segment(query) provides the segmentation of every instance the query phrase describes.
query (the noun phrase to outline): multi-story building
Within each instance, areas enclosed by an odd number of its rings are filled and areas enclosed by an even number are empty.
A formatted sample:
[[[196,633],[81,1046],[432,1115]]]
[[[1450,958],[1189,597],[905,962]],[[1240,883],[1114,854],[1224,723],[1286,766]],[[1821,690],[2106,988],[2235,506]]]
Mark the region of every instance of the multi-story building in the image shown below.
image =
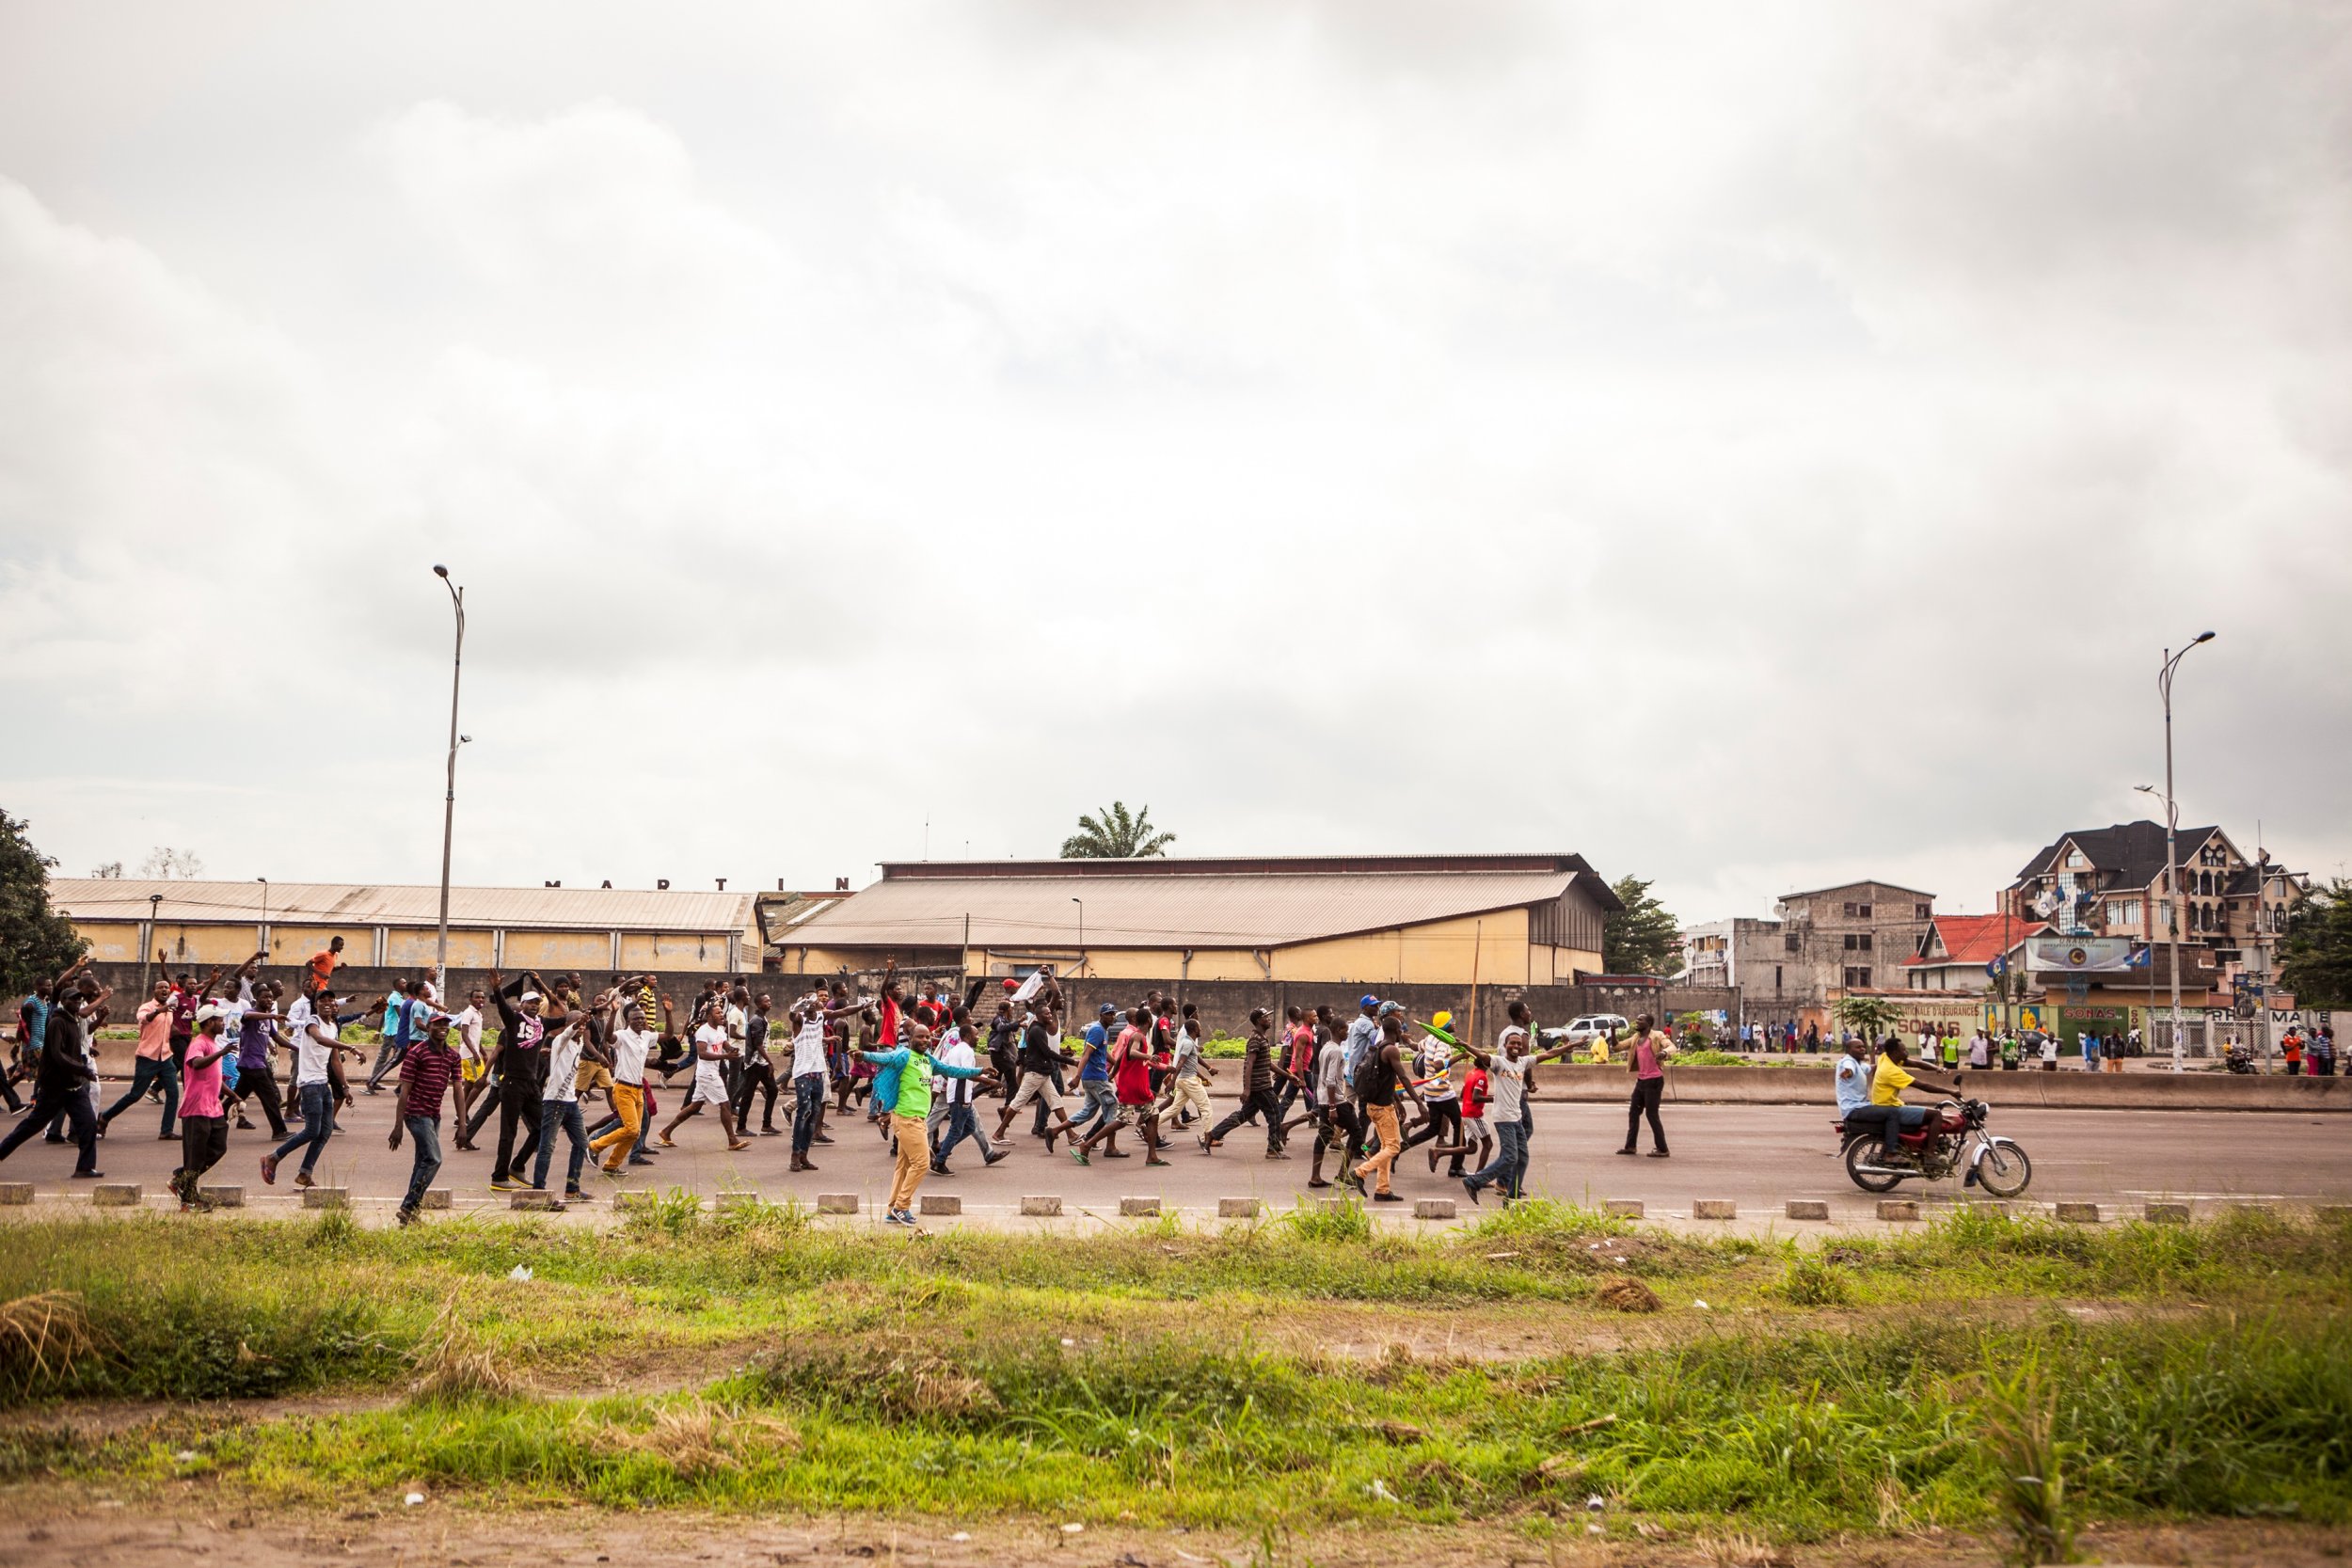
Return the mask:
[[[1814,1004],[1821,1007],[1848,992],[1901,988],[1902,962],[1918,952],[1933,916],[1934,894],[1867,879],[1782,896],[1774,911],[1782,922],[1783,961],[1790,974],[1803,975]]]
[[[2056,935],[2127,937],[2143,943],[2167,940],[2170,931],[2171,889],[2167,885],[2167,838],[2162,824],[2141,820],[2105,828],[2070,831],[2042,850],[2022,869],[2004,895],[2011,913],[2022,919],[2046,918]],[[2206,947],[2222,963],[2239,962],[2248,939],[2269,940],[2283,930],[2288,912],[2307,893],[2309,879],[2270,863],[2266,852],[2249,862],[2219,827],[2182,828],[2175,836],[2180,889],[2180,941]]]

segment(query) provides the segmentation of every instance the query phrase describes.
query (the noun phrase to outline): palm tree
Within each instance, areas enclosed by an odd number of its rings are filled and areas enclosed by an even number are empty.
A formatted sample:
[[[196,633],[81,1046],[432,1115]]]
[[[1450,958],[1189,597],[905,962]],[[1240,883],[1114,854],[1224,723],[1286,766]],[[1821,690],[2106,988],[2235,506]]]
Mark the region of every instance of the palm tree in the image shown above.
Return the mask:
[[[1860,1035],[1867,1042],[1874,1045],[1894,1028],[1901,1015],[1894,1004],[1883,998],[1849,996],[1838,1000],[1833,1005],[1832,1013],[1837,1022]]]
[[[1122,801],[1116,801],[1100,816],[1081,815],[1077,832],[1065,840],[1060,849],[1060,858],[1120,859],[1161,856],[1177,836],[1171,832],[1154,832],[1149,817],[1148,804],[1131,816]]]

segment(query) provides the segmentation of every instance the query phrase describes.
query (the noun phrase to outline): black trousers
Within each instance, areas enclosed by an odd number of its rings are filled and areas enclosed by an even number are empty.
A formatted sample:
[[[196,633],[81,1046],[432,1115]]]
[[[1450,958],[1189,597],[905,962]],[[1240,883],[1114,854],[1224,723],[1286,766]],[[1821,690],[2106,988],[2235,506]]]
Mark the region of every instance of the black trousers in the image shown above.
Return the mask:
[[[1641,1121],[1646,1116],[1655,1149],[1664,1151],[1667,1148],[1660,1114],[1664,1081],[1662,1077],[1637,1080],[1629,1103],[1629,1126],[1624,1147],[1629,1150],[1636,1147]]]
[[[1342,1148],[1343,1159],[1351,1165],[1361,1159],[1364,1137],[1361,1118],[1353,1101],[1343,1100],[1336,1104],[1319,1107],[1315,1152],[1318,1159],[1336,1143]]]
[[[94,1173],[98,1123],[87,1083],[78,1081],[66,1087],[51,1090],[38,1085],[29,1110],[4,1140],[0,1138],[0,1160],[5,1160],[15,1148],[38,1134],[54,1120],[62,1117],[71,1125],[72,1140],[79,1149],[76,1173]]]
[[[265,1115],[273,1137],[283,1140],[289,1132],[284,1117],[284,1099],[272,1068],[241,1069],[236,1094],[240,1103],[257,1104]]]
[[[492,1180],[504,1180],[516,1165],[526,1165],[537,1149],[540,1139],[543,1064],[534,1051],[527,1063],[519,1059],[509,1063],[499,1095],[500,1133]],[[516,1135],[519,1124],[526,1134],[517,1148]]]
[[[199,1178],[225,1157],[228,1144],[228,1118],[224,1117],[191,1117],[182,1116],[183,1164],[173,1176],[171,1185],[183,1202],[194,1201]]]
[[[779,1085],[771,1063],[765,1059],[746,1064],[735,1095],[735,1116],[739,1128],[748,1126],[748,1114],[755,1093],[764,1089],[762,1126],[772,1127],[774,1109],[779,1091]]]
[[[1278,1095],[1272,1087],[1245,1094],[1232,1113],[1207,1133],[1212,1142],[1220,1140],[1235,1129],[1253,1118],[1263,1117],[1267,1130],[1267,1148],[1270,1153],[1281,1148],[1281,1115]]]
[[[1432,1100],[1427,1102],[1428,1120],[1403,1140],[1403,1148],[1408,1149],[1441,1136],[1446,1145],[1458,1145],[1461,1141],[1461,1120],[1459,1100]],[[1461,1155],[1452,1156],[1449,1174],[1457,1177],[1463,1174]]]

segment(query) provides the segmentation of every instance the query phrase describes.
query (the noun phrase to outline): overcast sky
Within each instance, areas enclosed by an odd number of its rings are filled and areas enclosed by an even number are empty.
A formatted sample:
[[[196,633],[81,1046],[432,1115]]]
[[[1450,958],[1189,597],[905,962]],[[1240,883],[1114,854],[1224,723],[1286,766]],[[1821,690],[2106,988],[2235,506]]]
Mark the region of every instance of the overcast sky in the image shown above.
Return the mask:
[[[457,880],[822,886],[929,853],[1051,855],[1082,809],[1145,800],[1185,854],[1576,849],[1606,876],[1651,876],[1685,919],[1766,913],[1779,892],[1877,875],[1980,911],[2030,850],[2066,828],[2157,815],[2130,786],[2162,778],[2158,650],[2211,626],[2177,687],[2182,814],[2326,875],[2352,862],[2352,13],[2337,4],[1611,6],[1329,4],[215,4],[1,3],[0,44],[0,800],[72,874],[175,844],[220,877],[429,882],[437,877],[452,614],[434,561],[469,588]]]

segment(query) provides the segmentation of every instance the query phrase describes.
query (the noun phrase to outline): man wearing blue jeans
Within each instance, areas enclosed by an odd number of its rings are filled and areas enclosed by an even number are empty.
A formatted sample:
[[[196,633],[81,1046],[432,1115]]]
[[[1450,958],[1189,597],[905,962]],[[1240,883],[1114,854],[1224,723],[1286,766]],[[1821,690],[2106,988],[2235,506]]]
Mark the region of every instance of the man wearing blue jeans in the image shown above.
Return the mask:
[[[397,986],[387,1001],[382,1021],[382,1037],[378,1056],[365,1089],[371,1095],[379,1093],[381,1083],[387,1072],[400,1068],[413,1040],[421,1036],[427,1007],[421,996],[422,982],[411,980]]]
[[[334,1129],[336,1097],[329,1066],[338,1048],[339,1029],[329,1022],[331,1002],[322,997],[315,1009],[306,1013],[297,1024],[298,1033],[289,1041],[281,1033],[279,1041],[296,1053],[295,1088],[303,1127],[260,1161],[263,1182],[274,1185],[279,1163],[297,1148],[304,1148],[304,1159],[294,1180],[303,1188],[314,1185],[312,1171]]]
[[[546,1050],[547,1076],[541,1106],[537,1154],[532,1189],[544,1192],[551,1166],[557,1132],[560,1128],[567,1139],[569,1148],[564,1196],[566,1202],[588,1200],[588,1196],[580,1189],[580,1179],[588,1152],[588,1142],[578,1101],[578,1073],[589,1032],[584,1012],[569,1013],[564,1027],[548,1039]]]
[[[1493,1093],[1486,1117],[1499,1142],[1497,1156],[1486,1166],[1462,1180],[1474,1205],[1486,1187],[1501,1184],[1507,1200],[1522,1196],[1528,1162],[1528,1135],[1532,1120],[1526,1100],[1526,1073],[1535,1063],[1555,1059],[1573,1049],[1565,1042],[1549,1051],[1530,1054],[1526,1049],[1532,1037],[1532,1016],[1523,1000],[1509,1004],[1507,1025],[1499,1037],[1497,1050],[1491,1056],[1470,1047],[1470,1056],[1488,1073]]]
[[[424,1196],[442,1164],[439,1120],[444,1095],[462,1070],[462,1060],[447,1039],[448,1017],[437,1015],[428,1021],[422,1035],[405,1054],[398,1080],[394,1127],[389,1136],[389,1148],[398,1149],[404,1132],[414,1141],[415,1150],[409,1185],[396,1216],[403,1227],[416,1223]]]

